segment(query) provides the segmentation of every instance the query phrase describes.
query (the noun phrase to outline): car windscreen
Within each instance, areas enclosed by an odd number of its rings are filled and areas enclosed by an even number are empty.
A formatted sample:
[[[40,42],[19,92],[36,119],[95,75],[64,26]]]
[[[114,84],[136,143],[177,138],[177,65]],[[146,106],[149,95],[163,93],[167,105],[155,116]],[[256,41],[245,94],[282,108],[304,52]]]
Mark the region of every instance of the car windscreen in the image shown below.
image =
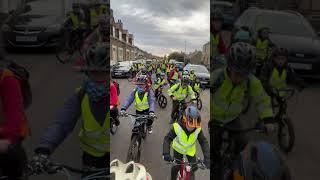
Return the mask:
[[[257,16],[255,24],[256,31],[257,30],[262,27],[266,27],[270,28],[271,33],[287,35],[296,36],[312,37],[316,35],[315,34],[312,28],[308,23],[303,21],[303,19],[295,15],[281,14],[277,14],[267,13],[269,14],[265,14]]]
[[[209,72],[206,67],[202,66],[191,66],[187,69],[193,70],[198,73],[208,73],[209,75]]]

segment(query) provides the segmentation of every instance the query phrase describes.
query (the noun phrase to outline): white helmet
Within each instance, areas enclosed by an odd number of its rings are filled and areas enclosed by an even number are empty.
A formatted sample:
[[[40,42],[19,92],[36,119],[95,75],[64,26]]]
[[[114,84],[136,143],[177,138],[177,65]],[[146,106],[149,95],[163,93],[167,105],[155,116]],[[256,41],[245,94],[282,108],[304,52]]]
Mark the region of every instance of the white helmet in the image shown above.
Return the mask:
[[[146,171],[145,167],[141,164],[131,161],[125,164],[120,161],[121,160],[115,159],[110,164],[110,171],[112,179],[113,180],[152,180],[152,178],[150,174]]]

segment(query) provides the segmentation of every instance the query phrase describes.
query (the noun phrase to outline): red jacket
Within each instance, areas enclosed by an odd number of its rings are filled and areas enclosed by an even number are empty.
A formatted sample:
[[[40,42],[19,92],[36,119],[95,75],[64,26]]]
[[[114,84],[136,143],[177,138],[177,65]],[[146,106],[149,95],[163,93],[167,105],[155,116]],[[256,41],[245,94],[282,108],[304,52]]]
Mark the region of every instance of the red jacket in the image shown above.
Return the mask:
[[[172,80],[172,77],[175,75],[173,74],[177,71],[174,69],[172,69],[171,71],[170,69],[169,80]],[[181,79],[181,77],[180,72],[178,78]]]
[[[13,75],[11,71],[7,70],[0,70],[0,110],[0,122],[1,120],[0,129],[0,139],[8,139],[11,143],[15,143],[19,141],[25,137],[28,133],[28,128],[25,113],[24,111],[23,98],[20,88],[20,83],[18,79]]]
[[[117,93],[117,89],[114,83],[111,81],[110,84],[110,106],[118,106],[119,102],[118,96]]]

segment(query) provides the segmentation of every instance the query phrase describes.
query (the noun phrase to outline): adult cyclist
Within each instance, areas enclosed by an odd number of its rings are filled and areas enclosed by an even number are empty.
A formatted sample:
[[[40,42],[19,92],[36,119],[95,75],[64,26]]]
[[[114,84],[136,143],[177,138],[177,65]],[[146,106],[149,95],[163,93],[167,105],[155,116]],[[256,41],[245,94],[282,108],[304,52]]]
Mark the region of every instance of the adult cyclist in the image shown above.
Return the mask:
[[[219,71],[213,79],[211,91],[211,118],[209,122],[210,143],[213,147],[211,153],[213,156],[211,161],[215,166],[215,172],[221,172],[219,163],[214,163],[215,162],[222,162],[219,156],[219,152],[222,142],[222,134],[223,130],[212,125],[215,124],[227,124],[229,127],[238,129],[243,127],[243,124],[240,120],[240,116],[247,111],[249,104],[253,103],[259,115],[260,121],[258,124],[262,127],[264,123],[272,122],[273,118],[273,111],[272,111],[270,98],[265,92],[261,83],[251,72],[254,65],[255,52],[254,47],[249,44],[241,42],[233,44],[229,50],[227,67],[219,70]],[[240,152],[247,142],[244,135],[238,134],[233,137],[236,142],[236,154]],[[221,174],[215,173],[216,179],[221,179]],[[267,125],[267,129],[273,129],[273,124]]]
[[[196,141],[198,141],[202,150],[204,157],[204,163],[208,169],[210,166],[210,154],[209,145],[207,140],[202,130],[201,125],[201,117],[196,107],[190,105],[185,111],[182,117],[177,122],[173,123],[172,127],[164,139],[163,146],[163,159],[170,162],[174,160],[178,160],[178,162],[182,161],[184,155],[188,158],[188,162],[193,163],[191,171],[191,175],[190,179],[194,179],[194,173],[198,168],[196,164],[195,164],[197,160],[196,155]],[[177,180],[177,174],[181,166],[177,165],[172,167],[171,172],[171,180]],[[173,150],[173,158],[170,154],[170,145]]]
[[[49,126],[45,134],[41,137],[40,142],[34,150],[35,154],[32,159],[31,164],[35,172],[39,174],[43,173],[50,162],[49,157],[53,154],[55,150],[66,138],[73,130],[80,118],[82,119],[79,133],[80,147],[83,153],[82,162],[84,167],[93,168],[107,168],[110,155],[110,132],[109,134],[110,124],[108,107],[109,91],[108,76],[110,72],[109,57],[109,45],[103,45],[99,44],[89,49],[85,57],[85,65],[81,68],[86,75],[86,78],[79,89],[70,97],[66,101],[60,112]],[[83,174],[83,176],[87,176],[89,174]]]

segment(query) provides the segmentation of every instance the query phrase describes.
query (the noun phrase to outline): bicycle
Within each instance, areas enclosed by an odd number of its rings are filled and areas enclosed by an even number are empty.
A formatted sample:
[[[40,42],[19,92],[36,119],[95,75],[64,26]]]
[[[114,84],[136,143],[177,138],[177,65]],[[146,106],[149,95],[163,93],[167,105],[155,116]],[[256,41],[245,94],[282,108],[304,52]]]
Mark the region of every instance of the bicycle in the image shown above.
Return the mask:
[[[274,105],[273,104],[274,108],[278,108],[279,109],[275,116],[275,120],[274,124],[278,124],[278,144],[280,148],[283,152],[287,153],[291,152],[294,145],[295,139],[294,125],[293,124],[291,120],[287,115],[287,101],[295,94],[295,90],[293,89],[284,89],[286,90],[281,90],[276,92],[275,96],[277,101],[278,101],[278,104]],[[285,93],[285,96],[280,96],[281,91]],[[286,137],[289,139],[284,139]]]
[[[201,158],[197,158],[197,162],[193,163],[187,162],[185,157],[184,156],[182,160],[176,159],[170,162],[168,162],[168,164],[172,164],[174,166],[180,166],[180,169],[177,176],[177,180],[189,180],[191,175],[191,170],[192,166],[197,165],[197,167],[203,170],[207,169],[203,162],[203,161],[199,159]]]
[[[203,105],[202,106],[202,101],[200,95],[202,91],[202,90],[199,92],[195,92],[196,96],[197,106],[198,110],[201,110]]]
[[[56,57],[59,62],[63,64],[69,63],[73,57],[74,53],[78,51],[81,57],[83,55],[82,50],[82,45],[87,34],[87,33],[86,29],[80,29],[73,33],[72,34],[73,37],[69,40],[72,42],[68,42],[64,41],[67,40],[64,38],[61,40],[62,44],[56,48]],[[67,43],[69,44],[69,47],[66,47]]]
[[[113,136],[117,131],[118,127],[115,122],[116,122],[114,118],[119,118],[117,117],[119,116],[115,117],[110,116],[110,121],[111,125],[110,132]],[[111,106],[110,104],[110,111],[115,110],[113,109],[117,107],[114,106]]]
[[[80,174],[91,174],[86,176],[81,178],[81,180],[101,180],[110,179],[110,173],[108,168],[97,169],[95,168],[86,168],[82,169],[74,168],[70,166],[58,163],[49,163],[47,167],[44,169],[43,173],[52,174],[61,173],[68,177],[68,180],[72,180],[73,179],[71,175],[71,173]],[[30,164],[29,164],[27,168],[27,171],[26,176],[29,176],[38,175]]]
[[[193,104],[193,101],[192,100],[187,102],[184,101],[186,100],[180,100],[182,101],[178,101],[178,109],[175,113],[174,111],[172,122],[172,123],[178,120],[179,119],[181,119],[182,115],[183,115],[186,108],[188,104]]]
[[[158,89],[158,93],[156,97],[156,99],[159,105],[162,109],[166,108],[167,104],[167,98],[164,96],[163,91],[163,86],[160,86]]]
[[[258,127],[240,129],[228,127],[227,125],[219,123],[213,123],[213,126],[217,128],[218,129],[222,130],[221,136],[220,136],[222,144],[221,145],[218,153],[219,157],[220,157],[216,167],[219,167],[218,173],[224,177],[221,179],[229,179],[233,176],[232,167],[233,163],[236,159],[238,155],[238,154],[235,153],[236,147],[237,145],[235,139],[231,137],[235,134],[246,133],[253,131],[261,133],[261,132],[265,133],[266,131],[265,129],[257,128]],[[212,170],[215,172],[216,168]]]
[[[126,161],[128,162],[132,161],[136,162],[140,162],[141,150],[141,143],[142,139],[145,139],[147,134],[147,129],[146,124],[148,120],[149,119],[154,118],[149,115],[144,115],[128,114],[128,113],[122,116],[129,116],[131,119],[134,125],[134,128],[132,129],[131,142],[129,146],[129,148]]]

